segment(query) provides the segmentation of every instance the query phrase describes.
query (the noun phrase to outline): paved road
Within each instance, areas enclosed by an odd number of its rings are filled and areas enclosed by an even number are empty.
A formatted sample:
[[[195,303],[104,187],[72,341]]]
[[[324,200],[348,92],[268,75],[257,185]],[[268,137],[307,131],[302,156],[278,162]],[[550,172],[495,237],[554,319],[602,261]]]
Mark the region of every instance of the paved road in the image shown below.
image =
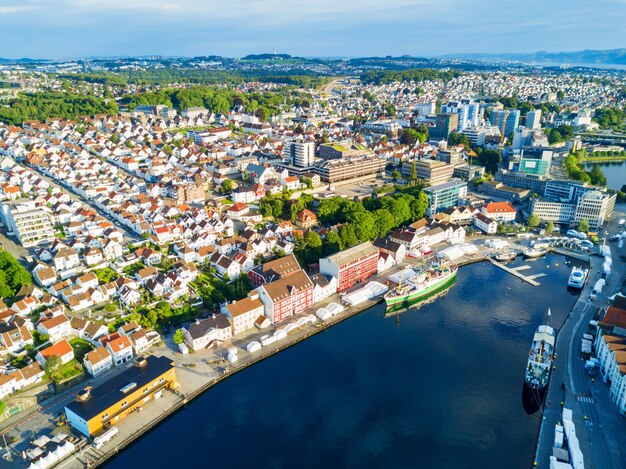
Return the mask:
[[[589,322],[598,310],[606,306],[607,298],[622,287],[626,267],[620,257],[616,251],[613,256],[613,270],[603,294],[595,302],[588,299],[594,283],[600,277],[600,267],[604,259],[592,256],[590,278],[568,318],[559,332],[557,339],[555,369],[552,374],[550,387],[547,394],[542,425],[538,441],[535,460],[539,467],[548,467],[554,439],[555,424],[561,420],[562,403],[573,411],[576,431],[584,457],[586,467],[600,469],[621,468],[626,467],[626,421],[618,415],[617,410],[610,400],[608,386],[599,379],[594,379],[586,373],[580,351],[582,334],[590,332]],[[619,206],[609,226],[609,234],[616,232],[615,220],[623,217],[625,206]],[[561,386],[562,382],[565,386],[565,392]]]
[[[75,399],[77,390],[89,385],[95,386],[116,376],[134,364],[130,362],[123,366],[114,368],[100,376],[88,379],[79,385],[52,397],[41,404],[30,408],[6,420],[0,424],[0,434],[5,435],[8,441],[15,439],[10,445],[13,451],[19,453],[28,446],[30,441],[41,435],[48,434],[55,428],[59,417],[67,404]]]

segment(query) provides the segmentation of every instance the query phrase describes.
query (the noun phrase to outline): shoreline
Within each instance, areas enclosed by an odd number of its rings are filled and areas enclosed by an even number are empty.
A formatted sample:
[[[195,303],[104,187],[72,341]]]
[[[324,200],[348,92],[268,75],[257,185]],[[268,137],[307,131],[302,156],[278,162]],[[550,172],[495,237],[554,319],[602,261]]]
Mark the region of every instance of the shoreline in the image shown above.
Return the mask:
[[[354,306],[344,314],[340,314],[325,322],[316,325],[314,330],[307,331],[305,334],[296,336],[291,340],[276,348],[269,349],[244,363],[234,366],[216,378],[210,380],[181,398],[181,399],[167,410],[161,413],[147,424],[116,445],[97,459],[92,460],[93,464],[89,467],[98,467],[115,456],[169,417],[173,415],[216,385],[242,371],[268,358],[332,327],[382,302],[384,298],[380,297],[374,300],[369,300],[360,305]]]
[[[113,447],[97,459],[93,460],[92,467],[100,466],[115,456],[169,417],[170,417],[219,383],[270,357],[318,334],[323,332],[336,325],[359,314],[384,301],[383,296],[346,309],[344,313],[336,316],[325,322],[316,324],[315,328],[301,335],[295,336],[290,340],[275,348],[267,349],[264,353],[262,349],[260,354],[240,364],[234,366],[219,376],[208,381],[186,395],[182,395],[180,400],[165,411],[159,414],[147,424]],[[486,261],[488,256],[477,256],[473,258],[465,259],[458,263],[459,268],[468,265]]]

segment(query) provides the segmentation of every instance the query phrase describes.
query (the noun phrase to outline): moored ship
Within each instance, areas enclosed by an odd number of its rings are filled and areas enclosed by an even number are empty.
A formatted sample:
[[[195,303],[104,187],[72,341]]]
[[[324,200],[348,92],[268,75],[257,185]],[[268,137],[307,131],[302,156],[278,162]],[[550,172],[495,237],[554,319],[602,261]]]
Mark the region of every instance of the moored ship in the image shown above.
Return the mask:
[[[388,307],[415,302],[442,288],[452,283],[455,279],[458,269],[456,265],[452,264],[450,265],[432,266],[427,269],[413,269],[414,273],[397,286],[385,294],[384,298]]]
[[[523,250],[523,254],[525,258],[537,258],[545,255],[548,251],[544,249],[532,248],[524,251]]]
[[[540,391],[544,389],[548,383],[552,368],[555,340],[555,331],[550,325],[544,324],[538,327],[534,335],[529,355],[525,376],[525,382],[527,386],[534,390]],[[548,310],[548,318],[550,318],[550,310]]]
[[[588,275],[588,269],[583,268],[574,266],[570,274],[568,281],[568,287],[576,289],[582,289],[587,281]]]
[[[514,260],[517,256],[517,252],[512,250],[508,250],[508,251],[503,252],[496,255],[495,258],[497,261],[502,262],[510,261]]]

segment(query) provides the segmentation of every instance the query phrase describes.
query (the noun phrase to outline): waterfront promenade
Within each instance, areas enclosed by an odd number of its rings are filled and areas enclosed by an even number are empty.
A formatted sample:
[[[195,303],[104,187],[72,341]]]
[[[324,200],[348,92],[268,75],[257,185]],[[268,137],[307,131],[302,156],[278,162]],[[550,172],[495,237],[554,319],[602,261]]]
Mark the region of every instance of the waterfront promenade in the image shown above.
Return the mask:
[[[611,296],[623,286],[626,272],[626,263],[619,257],[625,253],[614,252],[613,257],[613,271],[603,292],[595,301],[590,301],[589,296],[595,282],[599,277],[603,259],[596,256],[590,256],[590,278],[564,323],[558,333],[555,352],[556,356],[555,365],[545,400],[542,419],[537,440],[534,463],[535,467],[549,467],[549,460],[554,442],[555,425],[561,421],[562,406],[572,409],[576,432],[584,458],[585,467],[596,469],[623,468],[626,460],[626,422],[618,413],[609,396],[608,387],[598,375],[593,379],[584,371],[584,361],[580,352],[582,334],[590,332],[589,323],[600,309],[606,305],[608,296]],[[622,217],[619,213],[615,213],[610,228],[615,231],[615,220]]]
[[[214,385],[240,371],[264,359],[363,311],[374,305],[377,301],[370,301],[348,309],[326,322],[319,321],[315,324],[307,324],[289,333],[288,337],[253,353],[248,353],[244,348],[251,340],[257,340],[268,331],[250,333],[232,338],[231,344],[238,349],[239,359],[237,363],[231,364],[225,361],[225,348],[182,355],[177,353],[171,335],[167,336],[164,345],[153,350],[154,355],[164,355],[170,357],[177,367],[177,372],[181,386],[177,393],[166,392],[163,398],[145,406],[142,412],[134,413],[120,423],[118,437],[97,450],[90,446],[84,445],[81,450],[62,463],[59,467],[83,467],[101,463],[112,457],[160,422]],[[35,414],[33,418],[44,420],[41,429],[47,427],[54,429],[54,416],[69,402],[74,398],[74,391],[56,398],[54,410]],[[404,268],[407,264],[414,265],[422,264],[425,260],[408,258],[403,264],[370,279],[385,283],[388,276]],[[466,256],[456,261],[461,265],[486,261],[489,253],[482,245],[476,256]],[[7,435],[16,436],[26,440],[31,436],[26,432],[27,423],[22,423],[19,428],[8,428]],[[307,313],[311,314],[332,301],[339,301],[339,295],[334,296],[318,304]]]

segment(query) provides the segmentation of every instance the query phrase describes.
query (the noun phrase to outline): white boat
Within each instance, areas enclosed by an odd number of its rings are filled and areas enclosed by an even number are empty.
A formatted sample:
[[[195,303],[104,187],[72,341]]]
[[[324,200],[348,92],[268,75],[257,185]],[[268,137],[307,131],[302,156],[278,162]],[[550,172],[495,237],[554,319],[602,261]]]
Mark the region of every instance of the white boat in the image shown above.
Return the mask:
[[[548,251],[542,249],[533,248],[523,251],[523,256],[527,258],[537,258],[545,255]]]
[[[589,271],[585,268],[579,267],[574,266],[570,274],[568,281],[568,286],[572,288],[579,289],[583,288],[587,280]]]
[[[510,261],[515,259],[517,255],[517,252],[510,250],[503,252],[496,255],[495,258],[496,260],[501,262]]]

